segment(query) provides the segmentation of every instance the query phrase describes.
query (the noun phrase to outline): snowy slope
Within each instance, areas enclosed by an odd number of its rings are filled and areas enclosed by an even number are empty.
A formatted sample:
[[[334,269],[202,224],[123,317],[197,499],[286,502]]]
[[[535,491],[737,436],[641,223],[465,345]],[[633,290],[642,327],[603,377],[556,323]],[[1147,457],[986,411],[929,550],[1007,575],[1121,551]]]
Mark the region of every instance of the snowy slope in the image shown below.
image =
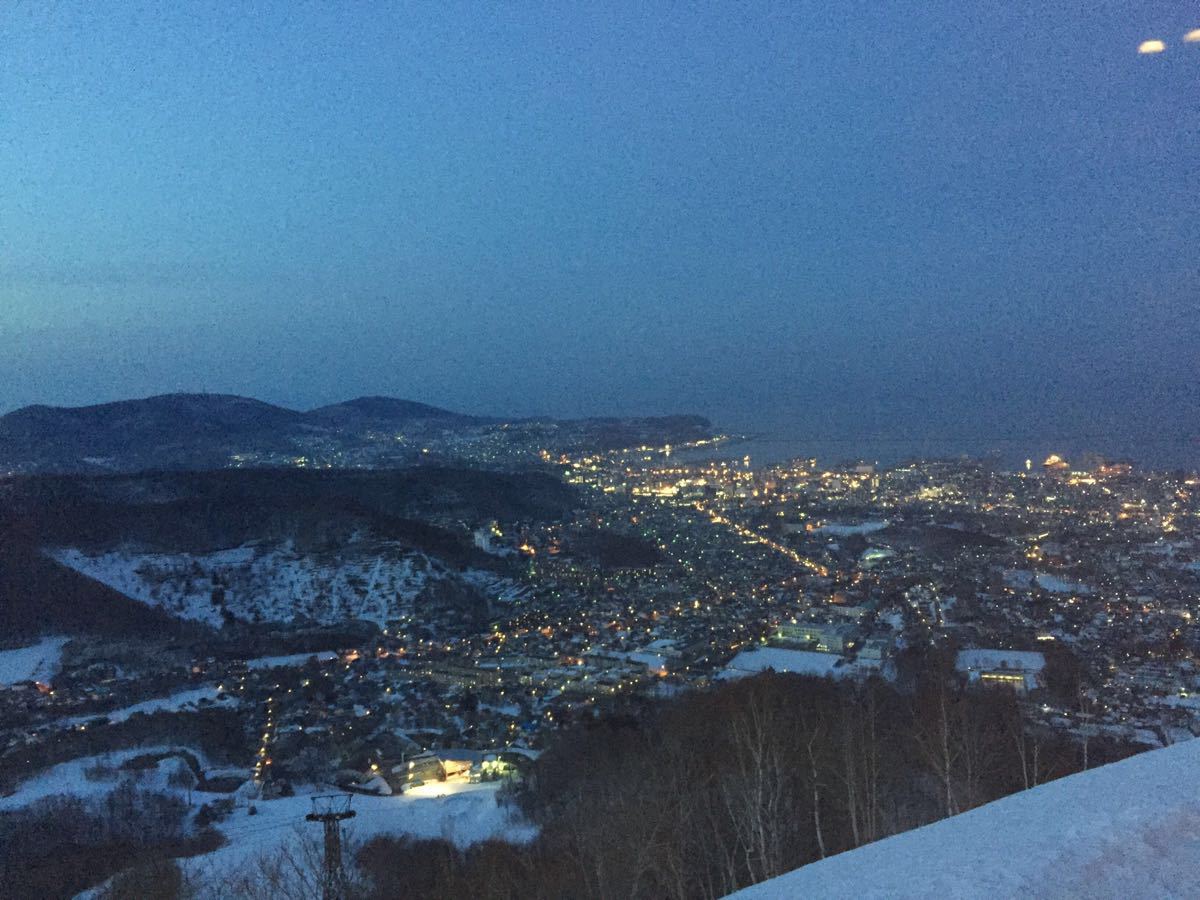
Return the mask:
[[[119,769],[120,765],[133,757],[182,750],[196,757],[203,765],[207,765],[204,755],[198,751],[165,745],[154,745],[130,748],[105,754],[83,757],[56,765],[23,781],[13,793],[0,796],[0,813],[27,807],[49,797],[62,795],[95,800],[113,790],[122,780],[131,779],[142,789],[170,792],[177,790],[167,785],[164,775],[175,765],[169,760],[149,771],[130,772]],[[87,771],[93,766],[104,766],[107,770],[102,776],[88,778]]]
[[[52,637],[44,639],[37,644],[16,649],[0,651],[0,686],[27,681],[40,681],[48,684],[59,669],[62,651],[69,638],[64,637]]]
[[[418,838],[443,838],[463,848],[493,838],[524,844],[536,835],[536,829],[514,817],[507,808],[496,804],[496,784],[447,784],[424,786],[397,796],[383,797],[355,795],[351,803],[356,817],[347,823],[343,833],[349,842],[364,841],[379,835],[408,835]],[[311,796],[298,796],[254,803],[258,814],[251,816],[241,807],[218,826],[229,842],[224,847],[205,855],[182,862],[203,881],[216,881],[265,855],[269,855],[306,832],[312,835],[314,826],[304,818],[312,809]]]
[[[1200,739],[1157,750],[1016,794],[960,815],[801,868],[733,895],[744,900],[770,900],[799,897],[844,898],[972,898],[1051,897],[1157,898],[1198,896],[1197,875],[1200,870]]]
[[[164,697],[156,698],[104,713],[95,713],[58,720],[56,724],[60,727],[73,727],[80,724],[86,724],[98,718],[103,718],[114,724],[126,721],[133,715],[166,712],[190,711],[213,706],[232,707],[238,705],[238,700],[229,697],[219,700],[217,686],[209,685],[204,687],[184,690]]]
[[[412,612],[412,602],[429,581],[447,577],[444,567],[424,555],[395,545],[366,541],[341,548],[335,557],[298,552],[291,542],[275,546],[246,546],[205,554],[141,553],[131,549],[89,554],[71,547],[47,551],[53,559],[138,601],[173,615],[219,627],[222,623],[222,608],[214,598],[214,591],[223,592],[222,606],[237,619],[288,622],[300,615],[326,625],[354,618],[383,623]],[[493,574],[467,572],[463,577],[496,594],[512,588],[512,583]]]
[[[216,826],[228,842],[216,851],[178,861],[193,889],[195,900],[226,900],[249,893],[239,887],[244,883],[259,886],[248,892],[253,896],[318,896],[308,890],[280,889],[274,883],[262,881],[263,873],[279,860],[298,859],[308,866],[320,865],[321,829],[304,818],[313,809],[310,795],[254,802],[256,814],[251,816],[244,800],[232,814]],[[342,835],[351,857],[355,846],[379,836],[409,836],[419,839],[444,839],[462,848],[491,839],[525,844],[536,835],[536,829],[496,802],[497,784],[446,784],[414,789],[396,797],[354,796],[351,807],[356,816],[343,824]],[[78,900],[102,897],[97,890],[81,894]],[[287,885],[288,869],[285,862],[283,876]]]

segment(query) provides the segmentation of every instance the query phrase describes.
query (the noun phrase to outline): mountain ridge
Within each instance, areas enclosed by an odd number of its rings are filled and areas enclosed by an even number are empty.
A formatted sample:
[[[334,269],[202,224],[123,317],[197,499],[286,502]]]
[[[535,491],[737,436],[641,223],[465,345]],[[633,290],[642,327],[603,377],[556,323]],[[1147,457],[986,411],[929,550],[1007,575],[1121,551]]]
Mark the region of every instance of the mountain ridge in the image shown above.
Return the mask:
[[[210,469],[223,467],[303,464],[313,453],[336,466],[386,466],[409,463],[448,438],[473,434],[477,438],[487,430],[512,425],[525,427],[577,425],[618,446],[625,438],[636,444],[643,434],[698,436],[709,428],[708,421],[696,415],[631,418],[600,417],[569,420],[547,418],[499,418],[467,414],[401,398],[367,395],[302,411],[239,395],[212,393],[171,393],[76,407],[30,405],[0,416],[0,476],[35,473]]]
[[[449,417],[477,418],[424,403],[381,395],[365,395],[304,410],[273,403],[242,395],[217,392],[191,392],[181,391],[74,406],[47,404],[30,404],[0,415],[0,425],[10,420],[49,415],[104,415],[138,409],[151,410],[171,405],[181,409],[187,404],[208,406],[217,410],[220,403],[229,406],[251,406],[257,409],[292,418],[304,418],[343,408],[365,409],[391,403],[397,410],[404,409],[412,416],[422,413],[430,417],[444,418]]]

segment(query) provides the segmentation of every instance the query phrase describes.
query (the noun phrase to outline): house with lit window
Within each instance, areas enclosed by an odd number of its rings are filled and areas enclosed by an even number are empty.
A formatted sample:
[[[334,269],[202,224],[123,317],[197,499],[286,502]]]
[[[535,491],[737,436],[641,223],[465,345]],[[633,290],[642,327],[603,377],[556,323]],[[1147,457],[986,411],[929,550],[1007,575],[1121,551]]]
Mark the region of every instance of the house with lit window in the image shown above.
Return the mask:
[[[1023,693],[1041,687],[1041,677],[1045,664],[1045,657],[1041,652],[978,648],[959,651],[956,662],[956,670],[967,676],[970,682],[986,686],[1004,687]]]

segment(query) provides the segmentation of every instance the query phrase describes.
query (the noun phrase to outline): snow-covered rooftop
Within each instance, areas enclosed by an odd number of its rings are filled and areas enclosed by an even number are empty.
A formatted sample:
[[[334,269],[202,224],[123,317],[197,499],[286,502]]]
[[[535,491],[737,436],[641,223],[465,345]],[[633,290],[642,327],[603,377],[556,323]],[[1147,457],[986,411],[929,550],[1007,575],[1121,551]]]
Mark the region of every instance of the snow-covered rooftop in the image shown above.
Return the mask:
[[[962,671],[991,671],[1003,669],[1010,669],[1020,671],[1039,672],[1044,668],[1045,660],[1043,653],[1032,651],[1022,651],[1002,649],[967,649],[959,652],[957,658],[957,668]]]
[[[721,675],[724,679],[771,670],[779,672],[821,676],[847,677],[859,674],[858,669],[838,655],[827,653],[771,647],[763,647],[738,653],[729,663]]]
[[[814,533],[825,534],[837,536],[848,536],[858,534],[868,534],[888,528],[890,522],[886,521],[866,521],[859,524],[829,523],[820,526],[814,529]]]

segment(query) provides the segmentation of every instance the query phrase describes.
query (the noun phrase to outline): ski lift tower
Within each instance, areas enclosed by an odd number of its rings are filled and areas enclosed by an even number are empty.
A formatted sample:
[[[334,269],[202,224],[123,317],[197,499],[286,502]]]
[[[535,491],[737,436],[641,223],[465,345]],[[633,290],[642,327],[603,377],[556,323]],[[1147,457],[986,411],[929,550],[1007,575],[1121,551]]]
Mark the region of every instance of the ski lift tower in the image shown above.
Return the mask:
[[[322,881],[322,900],[346,900],[346,882],[341,856],[341,823],[357,815],[350,807],[352,798],[350,794],[332,794],[312,797],[312,810],[305,818],[309,821],[322,823],[324,831],[324,859]]]

